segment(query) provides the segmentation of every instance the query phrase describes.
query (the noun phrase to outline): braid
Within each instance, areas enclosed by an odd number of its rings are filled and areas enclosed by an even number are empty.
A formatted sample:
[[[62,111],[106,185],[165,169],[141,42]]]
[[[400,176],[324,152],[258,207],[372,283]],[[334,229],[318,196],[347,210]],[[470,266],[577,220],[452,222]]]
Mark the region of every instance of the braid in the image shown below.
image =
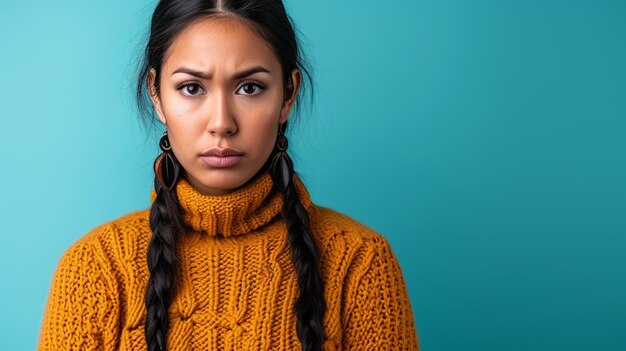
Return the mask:
[[[300,294],[294,306],[297,319],[297,334],[302,344],[302,351],[321,351],[324,334],[322,321],[327,308],[323,293],[323,283],[317,266],[318,254],[317,248],[311,233],[309,216],[299,199],[294,184],[293,179],[283,194],[283,210],[291,246],[291,251],[300,290]]]
[[[149,351],[166,351],[166,336],[169,325],[168,309],[174,292],[175,272],[178,260],[176,252],[178,234],[185,230],[185,225],[182,220],[182,212],[174,190],[170,191],[163,188],[157,191],[157,195],[152,205],[150,213],[150,224],[153,234],[148,246],[147,259],[150,275],[146,291],[145,301],[147,312],[145,327],[145,335]],[[159,181],[155,179],[155,185]]]

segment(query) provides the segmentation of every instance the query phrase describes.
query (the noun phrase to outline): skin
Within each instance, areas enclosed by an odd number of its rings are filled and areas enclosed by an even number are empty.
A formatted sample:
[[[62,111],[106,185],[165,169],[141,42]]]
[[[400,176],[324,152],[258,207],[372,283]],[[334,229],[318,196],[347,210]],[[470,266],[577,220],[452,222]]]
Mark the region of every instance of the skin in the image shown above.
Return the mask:
[[[300,86],[300,72],[296,68],[290,72],[292,85],[285,86],[280,62],[271,46],[247,22],[231,17],[203,18],[188,25],[175,39],[165,55],[160,80],[160,92],[154,90],[155,71],[151,70],[148,80],[153,105],[161,122],[165,124],[172,149],[183,169],[184,177],[197,189],[205,195],[225,195],[246,184],[260,169],[268,159],[275,145],[279,124],[287,120]],[[244,153],[242,159],[232,167],[219,168],[210,166],[199,157],[201,153],[214,147],[234,149]],[[235,78],[235,74],[260,65],[271,73],[257,72],[242,78]],[[173,73],[181,66],[205,73],[206,77],[200,78],[188,73]],[[191,84],[177,88],[182,83]]]

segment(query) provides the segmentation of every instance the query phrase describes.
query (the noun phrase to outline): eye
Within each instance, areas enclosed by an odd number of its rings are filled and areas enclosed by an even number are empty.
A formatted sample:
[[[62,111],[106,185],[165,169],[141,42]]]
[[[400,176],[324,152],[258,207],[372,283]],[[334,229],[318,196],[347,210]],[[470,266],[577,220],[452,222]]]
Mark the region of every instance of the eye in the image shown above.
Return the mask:
[[[248,81],[250,82],[245,82],[238,90],[238,91],[242,91],[245,93],[242,95],[248,95],[250,96],[257,95],[262,92],[265,88],[265,86],[263,83],[255,81]]]
[[[184,96],[189,97],[193,97],[198,95],[200,94],[196,94],[199,90],[203,90],[200,86],[199,84],[191,82],[184,82],[176,86],[177,91],[178,90],[182,90],[184,92],[186,91],[188,94],[183,93]]]

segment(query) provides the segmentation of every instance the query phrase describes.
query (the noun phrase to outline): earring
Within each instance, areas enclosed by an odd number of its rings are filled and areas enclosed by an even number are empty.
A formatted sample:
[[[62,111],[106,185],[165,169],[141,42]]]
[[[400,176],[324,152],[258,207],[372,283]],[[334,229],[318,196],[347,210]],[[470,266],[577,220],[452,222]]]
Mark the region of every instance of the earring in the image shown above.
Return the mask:
[[[180,169],[180,165],[176,159],[171,149],[171,147],[166,130],[161,138],[159,145],[162,151],[163,151],[156,159],[153,166],[156,177],[155,182],[155,186],[157,193],[160,192],[161,188],[165,188],[171,192],[178,179]]]
[[[286,129],[286,122],[279,124],[279,131],[275,147],[276,152],[272,159],[270,166],[270,173],[274,183],[276,184],[281,192],[284,192],[290,184],[294,171],[292,162],[286,151],[288,146],[288,142],[283,130],[284,125]]]

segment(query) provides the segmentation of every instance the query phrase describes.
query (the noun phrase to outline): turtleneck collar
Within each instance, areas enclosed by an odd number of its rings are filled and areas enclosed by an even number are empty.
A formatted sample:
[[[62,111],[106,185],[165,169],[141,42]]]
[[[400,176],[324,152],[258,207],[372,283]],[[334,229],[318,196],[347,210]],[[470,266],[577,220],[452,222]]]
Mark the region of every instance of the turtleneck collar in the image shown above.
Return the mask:
[[[265,170],[247,183],[225,195],[205,195],[195,188],[186,178],[181,176],[176,185],[177,196],[184,211],[184,220],[196,231],[201,231],[212,236],[222,235],[226,237],[248,233],[268,223],[278,215],[281,215],[283,200],[282,194],[278,191],[272,192],[273,183],[269,171]],[[293,180],[301,203],[311,215],[314,207],[307,189],[298,176],[294,173]],[[152,203],[156,197],[156,190],[152,188],[150,198]]]

